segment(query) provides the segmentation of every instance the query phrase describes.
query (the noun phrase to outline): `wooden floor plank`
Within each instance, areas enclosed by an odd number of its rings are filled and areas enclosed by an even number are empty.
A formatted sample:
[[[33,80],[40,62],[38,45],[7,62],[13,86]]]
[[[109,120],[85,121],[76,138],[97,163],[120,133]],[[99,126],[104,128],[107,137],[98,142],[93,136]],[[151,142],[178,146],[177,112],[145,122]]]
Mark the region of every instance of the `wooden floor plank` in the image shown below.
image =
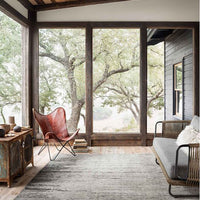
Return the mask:
[[[34,147],[34,165],[36,166],[32,167],[31,164],[26,168],[25,173],[23,176],[15,178],[13,181],[12,187],[8,188],[6,183],[0,183],[0,200],[4,200],[6,199],[13,200],[24,188],[37,174],[40,170],[44,168],[47,163],[49,162],[49,158],[47,149],[45,149],[39,156],[38,154],[40,147],[41,146],[36,146],[38,147]],[[125,154],[144,153],[152,153],[151,147],[144,147],[136,146],[130,147],[132,146],[120,147],[114,147],[108,146],[110,147],[90,147],[90,149],[89,153],[96,154],[94,153],[101,154]],[[50,149],[53,156],[56,152],[55,147],[50,147]],[[69,153],[66,151],[62,151],[62,153]]]

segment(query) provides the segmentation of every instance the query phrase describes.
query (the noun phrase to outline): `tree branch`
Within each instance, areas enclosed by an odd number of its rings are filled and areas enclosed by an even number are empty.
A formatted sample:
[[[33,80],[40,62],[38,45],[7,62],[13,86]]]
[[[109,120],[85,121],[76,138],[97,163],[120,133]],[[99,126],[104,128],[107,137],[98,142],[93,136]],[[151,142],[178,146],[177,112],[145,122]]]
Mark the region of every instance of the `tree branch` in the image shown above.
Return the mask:
[[[43,57],[47,57],[52,59],[53,60],[62,64],[63,64],[65,67],[66,63],[65,59],[59,57],[54,55],[55,54],[53,54],[49,52],[50,53],[40,53],[39,56]]]
[[[158,90],[158,93],[152,97],[152,98],[147,101],[147,111],[150,107],[150,105],[155,99],[159,98],[163,91],[163,87],[159,92]]]

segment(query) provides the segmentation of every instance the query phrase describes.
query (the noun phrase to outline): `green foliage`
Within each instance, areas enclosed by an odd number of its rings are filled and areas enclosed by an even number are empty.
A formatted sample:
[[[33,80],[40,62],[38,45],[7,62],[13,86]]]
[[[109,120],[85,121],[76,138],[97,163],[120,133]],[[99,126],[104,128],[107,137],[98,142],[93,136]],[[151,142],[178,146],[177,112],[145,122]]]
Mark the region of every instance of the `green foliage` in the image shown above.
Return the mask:
[[[77,92],[77,98],[80,99],[84,96],[85,92],[85,38],[85,34],[84,30],[80,29],[41,29],[40,32],[40,110],[51,110],[52,107],[56,105],[64,105],[65,103],[70,104],[72,103],[72,96],[70,91],[69,72],[69,67],[70,63],[73,63],[74,70],[72,75],[75,79],[76,88]]]
[[[94,86],[96,81],[97,80],[102,79],[106,70],[110,71],[115,70],[120,70],[127,69],[127,71],[123,71],[119,73],[116,73],[106,79],[106,81],[96,90],[94,94],[94,98],[103,96],[103,100],[102,105],[105,106],[116,107],[120,113],[121,111],[127,110],[126,103],[128,103],[131,97],[138,101],[139,93],[139,29],[99,29],[94,31],[94,59],[100,52],[104,52],[94,61],[94,74],[93,72],[94,80]]]
[[[103,107],[117,108],[119,113],[128,110],[134,115],[128,125],[124,127],[121,131],[125,131],[138,126],[140,93],[140,68],[139,60],[140,56],[139,45],[139,29],[93,29],[93,89],[94,95],[92,99],[101,98],[100,106],[95,107],[94,112],[95,118],[102,119],[108,118],[112,113],[112,109],[106,109]],[[58,105],[69,104],[71,108],[71,116],[76,109],[79,115],[85,104],[85,30],[81,29],[40,29],[40,109],[42,112],[51,111],[52,107]],[[0,111],[3,119],[3,108],[7,105],[13,105],[13,109],[19,110],[21,101],[21,26],[0,12],[0,107]],[[148,115],[151,116],[154,111],[163,108],[163,97],[163,47],[162,43],[157,45],[148,47]],[[78,106],[82,107],[78,112]],[[79,120],[79,117],[71,121]]]
[[[147,96],[149,104],[148,110],[147,113],[149,117],[151,117],[153,112],[157,111],[155,110],[160,110],[163,108],[164,104],[164,97],[163,99],[164,93],[163,95],[164,87],[164,43],[160,43],[158,44],[153,46],[149,46],[148,49],[148,92]]]
[[[94,95],[99,98],[102,97],[102,106],[109,107],[107,106],[117,108],[119,113],[125,111],[129,110],[133,114],[133,118],[130,120],[129,124],[122,129],[116,131],[126,131],[131,129],[135,129],[138,125],[139,116],[140,108],[139,103],[140,99],[140,88],[139,55],[139,34],[138,30],[134,30],[126,29],[123,30],[119,29],[115,30],[111,29],[103,29],[99,30],[95,30],[94,35],[94,57],[100,51],[105,52],[95,60],[94,65],[94,81],[101,79],[102,74],[106,71],[106,65],[110,65],[109,70],[115,70],[121,68],[126,68],[130,69],[126,72],[116,74],[108,78],[97,90]],[[163,97],[164,71],[164,61],[163,57],[164,49],[163,43],[153,46],[148,46],[148,108],[147,113],[150,117],[154,111],[162,109],[164,104]]]
[[[94,113],[96,118],[102,119],[109,116],[107,111],[102,107],[113,107],[118,109],[118,113],[128,110],[134,115],[129,124],[125,129],[138,126],[139,115],[140,87],[140,71],[139,60],[140,56],[139,49],[139,29],[93,29],[93,90],[94,94],[93,99],[100,98],[101,102],[100,105],[95,107]],[[53,105],[66,103],[71,104],[71,114],[78,108],[74,105],[82,100],[83,104],[81,105],[83,108],[85,101],[85,32],[80,29],[42,29],[40,33],[40,107],[50,109]],[[163,45],[157,45],[148,47],[148,115],[151,116],[152,112],[157,109],[161,109],[163,105]],[[95,113],[98,113],[98,118]]]
[[[6,106],[13,105],[13,109],[15,110],[19,110],[20,109],[21,97],[21,83],[22,79],[21,76],[22,72],[21,65],[21,26],[1,12],[0,13],[0,101],[1,115],[4,120],[5,120],[3,114],[4,116],[3,110]]]

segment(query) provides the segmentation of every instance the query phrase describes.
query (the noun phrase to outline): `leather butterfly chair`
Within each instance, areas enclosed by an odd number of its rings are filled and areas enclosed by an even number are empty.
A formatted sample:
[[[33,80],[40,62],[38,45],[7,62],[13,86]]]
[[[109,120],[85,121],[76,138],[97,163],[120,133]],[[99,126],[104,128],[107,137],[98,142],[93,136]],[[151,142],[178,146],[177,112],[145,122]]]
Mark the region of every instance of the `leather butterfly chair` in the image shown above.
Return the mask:
[[[69,142],[78,134],[79,130],[78,128],[71,136],[70,136],[67,129],[66,119],[65,110],[61,107],[59,107],[49,114],[45,115],[41,114],[38,112],[33,108],[33,114],[41,129],[43,133],[44,139],[44,143],[39,152],[38,151],[38,156],[47,146],[48,148],[49,157],[51,161],[56,159],[59,154],[62,150],[64,148],[68,151],[74,156],[76,155]],[[49,143],[54,143],[54,145],[58,151],[54,158],[52,159],[49,147]],[[59,143],[61,146],[59,149],[55,143]],[[70,149],[66,147],[67,143],[69,145]]]

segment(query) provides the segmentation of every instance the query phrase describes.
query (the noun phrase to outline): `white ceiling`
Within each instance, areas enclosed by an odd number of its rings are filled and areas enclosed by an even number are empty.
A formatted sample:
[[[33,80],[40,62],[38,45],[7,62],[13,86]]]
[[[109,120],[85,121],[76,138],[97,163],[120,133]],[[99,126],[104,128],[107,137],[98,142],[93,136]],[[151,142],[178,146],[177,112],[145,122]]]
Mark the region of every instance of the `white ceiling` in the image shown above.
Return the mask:
[[[38,12],[38,22],[45,21],[199,21],[199,0],[131,0],[129,1],[102,4],[87,6],[69,8],[54,10],[44,11]],[[22,6],[17,0],[4,0],[17,10],[24,16],[27,17],[28,15],[27,9]]]
[[[102,4],[88,6],[69,8],[39,12],[38,13],[38,21],[198,21],[199,17],[199,0],[134,0],[130,1],[118,2],[114,3]]]

